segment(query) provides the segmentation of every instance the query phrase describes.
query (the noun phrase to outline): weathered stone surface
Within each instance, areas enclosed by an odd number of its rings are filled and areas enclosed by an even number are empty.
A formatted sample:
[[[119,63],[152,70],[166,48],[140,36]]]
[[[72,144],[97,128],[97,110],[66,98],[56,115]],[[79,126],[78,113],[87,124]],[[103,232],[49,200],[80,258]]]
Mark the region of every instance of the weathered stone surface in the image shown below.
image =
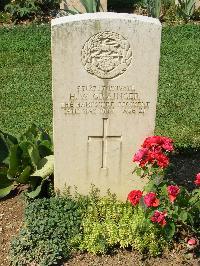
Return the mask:
[[[153,134],[155,122],[159,65],[161,30],[160,22],[156,19],[134,15],[109,13],[95,13],[63,17],[52,21],[52,48],[54,135],[55,167],[55,188],[62,191],[65,186],[77,187],[79,192],[85,194],[89,191],[91,184],[95,184],[101,190],[102,196],[109,189],[121,199],[126,199],[129,190],[142,188],[144,181],[132,174],[133,168],[132,157],[146,137]]]

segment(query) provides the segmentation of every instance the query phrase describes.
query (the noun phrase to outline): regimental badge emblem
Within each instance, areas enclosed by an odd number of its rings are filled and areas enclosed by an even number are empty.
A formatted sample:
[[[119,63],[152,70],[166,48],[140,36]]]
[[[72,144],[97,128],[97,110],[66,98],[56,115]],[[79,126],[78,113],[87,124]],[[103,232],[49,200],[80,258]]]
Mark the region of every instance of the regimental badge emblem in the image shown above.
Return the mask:
[[[132,52],[129,41],[120,34],[108,31],[100,32],[94,35],[87,40],[82,49],[81,53],[81,57],[82,63],[87,72],[98,77],[102,79],[112,79],[119,76],[125,72],[130,65],[132,60]]]

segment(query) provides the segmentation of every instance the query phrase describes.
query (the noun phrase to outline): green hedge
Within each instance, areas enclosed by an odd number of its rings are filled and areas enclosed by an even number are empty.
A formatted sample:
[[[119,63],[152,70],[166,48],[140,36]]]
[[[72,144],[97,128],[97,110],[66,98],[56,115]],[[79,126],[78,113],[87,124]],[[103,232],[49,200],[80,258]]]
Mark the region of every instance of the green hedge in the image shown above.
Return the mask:
[[[200,148],[200,91],[200,37],[200,26],[194,25],[183,25],[185,26],[168,27],[164,27],[162,35],[161,57],[160,66],[159,93],[157,109],[156,132],[158,134],[170,136],[174,139],[179,147],[186,148]]]
[[[12,28],[0,28],[0,98],[0,108],[1,112],[0,121],[0,128],[15,135],[24,132],[27,127],[33,122],[47,129],[52,129],[51,77],[50,40],[50,25],[30,26],[19,26]],[[156,133],[172,137],[176,142],[178,147],[183,147],[187,148],[191,147],[196,148],[200,148],[200,121],[199,117],[200,101],[200,92],[199,88],[200,80],[200,54],[199,50],[200,44],[200,26],[196,25],[181,25],[183,26],[167,27],[163,27],[161,54],[158,104],[157,108]]]
[[[1,112],[0,121],[0,126],[1,130],[6,131],[14,135],[18,135],[33,123],[41,126],[44,128],[51,129],[52,125],[52,114],[51,91],[51,65],[50,42],[50,27],[46,25],[44,26],[38,26],[34,25],[29,27],[17,26],[13,28],[1,28],[0,31],[0,83],[0,108]]]

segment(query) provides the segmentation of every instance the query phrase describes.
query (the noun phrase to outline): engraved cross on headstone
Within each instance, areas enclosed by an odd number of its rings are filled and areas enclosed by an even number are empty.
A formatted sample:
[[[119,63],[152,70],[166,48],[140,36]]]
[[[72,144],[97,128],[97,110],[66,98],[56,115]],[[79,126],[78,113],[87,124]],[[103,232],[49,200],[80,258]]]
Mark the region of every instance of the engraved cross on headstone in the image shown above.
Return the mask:
[[[108,140],[116,140],[120,142],[121,142],[122,136],[108,136],[108,118],[103,118],[103,129],[102,136],[88,136],[88,141],[96,140],[97,141],[101,141],[102,143],[102,153],[101,164],[101,168],[107,168],[107,159],[108,147],[107,149]]]

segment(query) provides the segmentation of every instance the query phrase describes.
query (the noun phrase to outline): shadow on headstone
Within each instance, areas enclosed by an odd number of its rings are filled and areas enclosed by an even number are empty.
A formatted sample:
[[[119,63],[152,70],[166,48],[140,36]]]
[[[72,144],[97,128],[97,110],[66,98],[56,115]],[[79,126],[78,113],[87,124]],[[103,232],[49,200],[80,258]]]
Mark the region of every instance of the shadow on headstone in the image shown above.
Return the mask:
[[[200,171],[200,150],[184,149],[179,151],[175,154],[171,156],[170,163],[171,161],[171,166],[166,175],[166,177],[170,179],[179,185],[184,186],[188,189],[191,190],[195,188],[196,187],[194,183],[194,181],[196,176]]]

